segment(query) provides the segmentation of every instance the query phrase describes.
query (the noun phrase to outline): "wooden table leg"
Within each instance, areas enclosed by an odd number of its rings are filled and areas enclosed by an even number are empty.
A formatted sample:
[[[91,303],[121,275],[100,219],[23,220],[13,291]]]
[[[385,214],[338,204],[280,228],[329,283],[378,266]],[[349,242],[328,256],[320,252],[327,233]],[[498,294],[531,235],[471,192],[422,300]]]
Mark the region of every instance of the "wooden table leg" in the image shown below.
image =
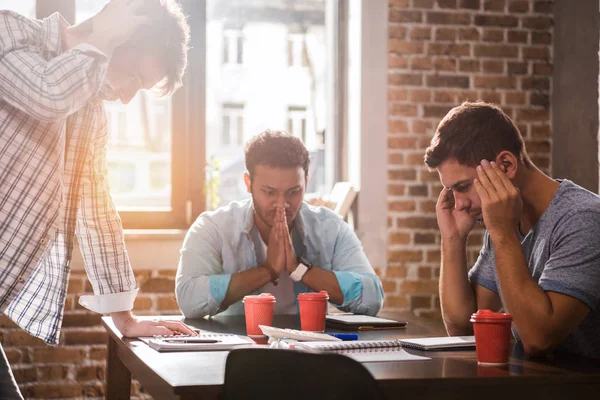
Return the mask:
[[[109,400],[115,400],[130,399],[131,381],[131,373],[121,361],[118,355],[118,345],[114,339],[109,335],[108,345],[107,372],[106,398]]]

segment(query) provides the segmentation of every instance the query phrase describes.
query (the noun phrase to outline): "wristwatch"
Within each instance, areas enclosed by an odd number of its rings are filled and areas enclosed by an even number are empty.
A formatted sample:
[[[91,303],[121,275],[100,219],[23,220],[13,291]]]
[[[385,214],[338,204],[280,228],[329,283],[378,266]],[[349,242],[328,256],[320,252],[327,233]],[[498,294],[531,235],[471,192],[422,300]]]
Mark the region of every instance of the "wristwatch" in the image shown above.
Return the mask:
[[[298,260],[299,263],[295,270],[290,274],[290,278],[295,282],[298,282],[302,280],[304,275],[309,269],[313,267],[314,266],[307,261],[299,257]]]

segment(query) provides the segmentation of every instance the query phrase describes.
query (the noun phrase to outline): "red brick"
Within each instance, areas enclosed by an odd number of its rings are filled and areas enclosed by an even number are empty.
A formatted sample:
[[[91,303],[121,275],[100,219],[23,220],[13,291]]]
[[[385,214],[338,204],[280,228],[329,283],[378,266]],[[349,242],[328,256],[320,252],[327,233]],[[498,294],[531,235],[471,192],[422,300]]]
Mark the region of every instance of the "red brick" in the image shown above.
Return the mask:
[[[550,59],[550,51],[549,47],[523,47],[522,49],[523,53],[523,57],[525,60],[538,59],[546,60]]]
[[[159,278],[152,278],[140,284],[140,291],[143,293],[173,293],[175,289],[175,279]]]
[[[533,31],[532,34],[532,44],[535,45],[548,45],[552,44],[552,34],[549,32],[543,32]]]
[[[435,4],[435,0],[413,0],[413,8],[418,8],[429,9],[433,8],[434,4]]]
[[[390,236],[389,237],[388,244],[392,245],[396,245],[409,244],[410,242],[410,234],[407,233],[393,232],[388,235]]]
[[[548,122],[550,119],[550,115],[548,110],[542,109],[520,109],[522,110],[517,110],[517,114],[516,119],[523,122],[526,121],[533,121]]]
[[[415,233],[414,240],[415,244],[435,244],[436,239],[436,235],[432,233],[417,233],[419,232]]]
[[[405,69],[409,66],[409,62],[407,57],[399,56],[392,54],[388,56],[388,66],[389,68],[400,69]]]
[[[102,346],[102,347],[97,346],[90,349],[89,358],[92,360],[106,360],[107,354],[107,350],[106,346]]]
[[[456,8],[457,6],[457,0],[437,0],[437,3],[439,7],[443,9],[446,8]]]
[[[477,57],[482,57],[505,58],[514,58],[518,57],[519,51],[518,47],[514,45],[475,45],[474,50],[474,55]]]
[[[62,327],[82,327],[101,326],[101,319],[102,315],[100,314],[89,312],[66,312],[63,317]]]
[[[525,0],[510,0],[509,5],[509,12],[514,13],[525,13],[529,12],[530,2],[531,1]]]
[[[46,346],[42,340],[35,337],[20,329],[12,329],[4,331],[3,340],[3,346],[7,347],[9,346],[22,347],[26,346],[31,347],[37,347]]]
[[[419,153],[405,153],[405,165],[414,166],[423,166],[424,164],[423,153],[421,152],[417,152]]]
[[[426,77],[427,85],[430,87],[448,87],[469,88],[469,76],[451,75],[431,75]]]
[[[525,31],[508,30],[507,37],[509,43],[519,43],[524,44],[528,43],[529,32]]]
[[[412,27],[410,31],[410,38],[414,40],[427,40],[431,39],[432,35],[431,34],[431,28],[429,27]]]
[[[8,348],[4,347],[3,349],[5,353],[9,363],[10,364],[15,365],[13,364],[23,363],[23,356],[20,350],[19,350],[15,348]],[[3,345],[6,346],[5,342]]]
[[[525,62],[508,62],[508,71],[509,75],[523,75],[528,73],[528,66],[529,64]]]
[[[32,367],[13,367],[12,370],[14,377],[18,384],[20,384],[37,381],[38,377],[36,368]]]
[[[393,9],[389,11],[389,22],[404,23],[409,23],[414,22],[418,23],[422,22],[423,18],[421,11],[417,11],[397,10]]]
[[[18,325],[11,320],[11,319],[4,315],[0,314],[0,329],[1,327],[4,331],[5,328],[18,328]]]
[[[63,331],[64,338],[63,343],[69,345],[80,345],[99,344],[103,344],[108,342],[108,334],[105,329],[99,330],[90,330],[72,329],[67,331]]]
[[[43,366],[39,367],[39,375],[38,379],[41,381],[53,381],[67,379],[69,372],[69,367],[66,365],[52,365],[50,366]]]
[[[388,163],[391,165],[400,165],[404,164],[404,155],[401,153],[389,153],[388,156]]]
[[[391,180],[395,180],[412,181],[416,180],[417,175],[415,169],[410,169],[404,168],[402,169],[392,169],[388,170],[388,179]]]
[[[436,71],[438,71],[455,72],[457,63],[455,58],[437,57],[435,57],[433,62],[433,66]]]
[[[425,217],[419,216],[421,217],[398,217],[396,221],[398,227],[402,228],[413,229],[438,229],[437,220],[435,217]]]
[[[414,281],[404,280],[400,286],[400,293],[421,293],[438,294],[438,282],[434,280],[418,281]]]
[[[406,8],[409,6],[409,0],[389,0],[388,3],[389,7],[393,7]]]
[[[170,277],[175,278],[176,274],[177,271],[174,269],[161,269],[156,272],[158,272],[158,276],[165,277]]]
[[[390,133],[408,133],[409,129],[408,128],[408,124],[407,122],[403,120],[399,120],[395,119],[396,120],[388,120],[388,129]]]
[[[428,70],[432,69],[433,63],[431,57],[414,57],[411,61],[411,69],[414,70]]]
[[[480,0],[460,0],[458,6],[460,8],[467,9],[476,10],[480,9]]]
[[[506,93],[505,94],[505,103],[509,104],[510,105],[524,105],[526,102],[526,93],[522,92],[508,92]]]
[[[382,287],[384,291],[384,293],[396,293],[398,284],[396,280],[386,279],[382,279]]]
[[[435,40],[438,41],[455,41],[457,36],[457,30],[454,28],[437,28],[435,31]]]
[[[418,115],[418,109],[417,105],[411,104],[405,104],[392,103],[390,106],[390,116],[415,117]]]
[[[552,1],[536,1],[534,4],[534,11],[538,13],[543,13],[552,14],[554,10]]]
[[[423,318],[432,320],[441,321],[442,319],[441,314],[439,310],[435,310],[437,311],[419,311],[418,313],[418,317],[422,317]]]
[[[71,383],[57,383],[53,384],[37,384],[34,386],[27,388],[25,396],[27,398],[62,398],[81,397],[83,394],[83,389],[79,384]]]
[[[74,279],[72,277],[69,281],[67,289],[67,293],[71,294],[76,293],[82,293],[84,288],[84,281],[81,279]]]
[[[482,65],[483,67],[483,71],[487,73],[503,73],[504,71],[504,61],[490,60],[483,60]]]
[[[427,118],[431,117],[432,118],[443,118],[454,105],[449,106],[433,105],[426,105],[422,108],[424,108],[424,112],[423,116]]]
[[[393,212],[406,212],[415,211],[416,209],[416,203],[413,201],[391,201],[389,202],[388,203],[388,211]]]
[[[506,89],[517,89],[517,83],[516,78],[508,76],[474,76],[474,87],[478,88],[493,89],[501,88]]]
[[[529,153],[534,153],[549,154],[551,151],[551,145],[549,141],[527,141],[527,142],[526,146]]]
[[[403,26],[395,25],[389,25],[388,28],[388,36],[389,38],[402,39],[406,38],[407,30],[407,28]]]
[[[402,278],[406,277],[407,273],[406,267],[404,266],[388,266],[386,270],[386,272],[385,276],[388,277],[398,278]]]
[[[391,250],[393,251],[388,251],[388,262],[419,262],[423,260],[423,255],[422,251],[404,250],[395,250],[397,251]]]
[[[469,25],[471,22],[471,14],[467,13],[458,13],[436,12],[427,12],[426,15],[427,23],[434,25]]]
[[[424,51],[424,43],[422,42],[411,41],[407,41],[395,39],[390,39],[388,42],[388,52],[392,53],[405,54],[422,54]]]
[[[430,171],[429,172],[427,168],[422,168],[420,172],[420,180],[425,183],[427,182],[438,183],[439,183],[439,179],[440,179],[438,174],[437,171]],[[438,193],[433,193],[436,194]]]
[[[393,149],[416,149],[417,138],[413,137],[398,137],[394,136],[392,137],[388,137],[388,148]]]
[[[424,308],[428,309],[431,308],[432,301],[431,296],[411,296],[411,310],[414,310],[418,308]]]
[[[157,309],[162,311],[163,310],[179,310],[179,308],[178,304],[174,295],[170,295],[172,296],[164,297],[158,297],[157,302]]]
[[[104,397],[105,392],[105,388],[103,384],[91,383],[89,383],[83,386],[84,396],[87,398],[91,398]]]
[[[527,29],[540,30],[546,30],[552,28],[552,19],[547,17],[525,17],[522,22],[522,26]]]
[[[460,59],[459,62],[459,71],[462,72],[479,72],[480,70],[480,61],[477,59]]]
[[[152,277],[153,271],[151,270],[137,269],[135,270],[134,271],[135,277],[138,282],[141,281],[146,280]]]
[[[429,102],[431,99],[431,91],[426,89],[414,89],[410,90],[410,101],[413,102],[418,103],[422,103]]]
[[[485,0],[484,5],[484,10],[487,11],[504,11],[506,3],[505,0]]]
[[[135,298],[133,310],[138,311],[144,311],[151,310],[153,307],[152,303],[152,299],[149,297],[141,295],[139,295]]]
[[[428,213],[435,214],[436,206],[436,201],[432,200],[426,200],[424,201],[419,201],[419,211],[426,213]],[[439,191],[438,191],[434,194],[439,195]]]
[[[553,69],[553,65],[548,63],[535,63],[533,66],[533,74],[536,75],[545,75],[549,76],[552,75]]]
[[[537,138],[551,138],[552,134],[551,130],[549,125],[532,125],[531,128],[531,133],[532,137]]]
[[[411,74],[393,73],[389,75],[389,85],[408,86],[406,85],[418,86],[422,85],[422,76],[417,74]]]
[[[548,91],[550,87],[550,81],[548,77],[534,77],[530,78],[523,78],[521,84],[521,88],[524,90],[532,90]]]
[[[451,91],[435,91],[434,94],[434,101],[437,103],[455,103],[456,93]],[[425,112],[424,113],[426,117],[428,113],[427,106],[424,107]],[[435,110],[434,113],[436,113]]]
[[[483,32],[483,36],[482,40],[488,42],[503,42],[504,40],[504,31],[500,29],[484,29]]]
[[[533,92],[535,93],[530,93],[530,104],[533,106],[540,106],[546,108],[550,107],[550,98],[548,94],[537,93]]]
[[[86,357],[84,349],[68,348],[59,347],[57,348],[50,348],[35,349],[33,351],[33,361],[36,363],[76,363],[84,361]]]
[[[428,194],[428,189],[427,185],[414,185],[408,187],[408,195],[412,197],[418,197],[427,196]]]
[[[105,380],[105,365],[98,365],[96,366],[82,366],[78,367],[76,377],[77,381],[82,382],[82,381],[99,380]]]
[[[385,307],[394,308],[403,308],[408,307],[408,301],[406,297],[404,296],[385,296],[384,305]]]
[[[504,15],[495,15],[483,14],[481,15],[476,15],[474,19],[474,24],[477,26],[494,26],[507,28],[514,27],[518,26],[519,21],[516,17]]]
[[[441,252],[439,251],[427,251],[427,255],[426,258],[427,262],[434,263],[440,263],[441,261]]]
[[[433,124],[429,121],[418,120],[414,120],[413,122],[412,120],[412,127],[411,132],[417,134],[424,134],[433,133],[434,128]]]
[[[404,195],[405,191],[405,185],[399,184],[394,184],[392,185],[388,185],[388,195],[397,196],[399,196]]]
[[[470,55],[470,44],[442,43],[429,43],[427,54],[432,55],[444,55],[457,57],[468,56]]]
[[[388,91],[388,100],[391,101],[404,101],[408,100],[408,95],[406,90],[402,89],[389,88]]]
[[[469,28],[460,28],[458,32],[459,32],[459,39],[462,41],[479,41],[480,37],[480,34],[477,28],[471,27],[467,27]]]

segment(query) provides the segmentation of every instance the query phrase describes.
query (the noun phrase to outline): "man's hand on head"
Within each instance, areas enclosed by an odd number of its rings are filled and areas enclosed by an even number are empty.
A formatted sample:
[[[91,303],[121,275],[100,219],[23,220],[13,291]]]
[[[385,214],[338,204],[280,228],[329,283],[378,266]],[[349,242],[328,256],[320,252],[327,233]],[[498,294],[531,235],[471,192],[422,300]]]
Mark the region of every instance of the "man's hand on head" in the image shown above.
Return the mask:
[[[517,229],[523,206],[519,190],[513,184],[495,162],[490,162],[483,160],[477,168],[478,179],[473,180],[475,187],[481,199],[483,218],[493,240],[495,235],[516,235]]]

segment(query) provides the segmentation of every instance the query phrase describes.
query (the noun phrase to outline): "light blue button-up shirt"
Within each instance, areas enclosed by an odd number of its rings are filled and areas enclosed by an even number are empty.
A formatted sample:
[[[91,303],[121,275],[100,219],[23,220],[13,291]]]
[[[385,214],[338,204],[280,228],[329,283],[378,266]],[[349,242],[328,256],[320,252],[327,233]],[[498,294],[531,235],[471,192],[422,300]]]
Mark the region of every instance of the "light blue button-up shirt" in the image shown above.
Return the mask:
[[[254,224],[254,215],[251,198],[200,215],[187,233],[182,249],[176,280],[176,295],[179,306],[186,318],[197,318],[218,314],[239,315],[245,313],[241,300],[223,311],[219,306],[224,299],[233,274],[254,268],[263,263],[266,255],[262,252],[260,236]],[[292,234],[292,241],[296,254],[316,266],[331,271],[335,274],[344,297],[343,305],[335,306],[341,310],[358,314],[377,315],[383,303],[383,292],[381,284],[367,258],[357,237],[340,216],[323,207],[314,207],[304,203],[296,218]],[[294,282],[294,299],[300,293],[312,291],[301,282]]]

